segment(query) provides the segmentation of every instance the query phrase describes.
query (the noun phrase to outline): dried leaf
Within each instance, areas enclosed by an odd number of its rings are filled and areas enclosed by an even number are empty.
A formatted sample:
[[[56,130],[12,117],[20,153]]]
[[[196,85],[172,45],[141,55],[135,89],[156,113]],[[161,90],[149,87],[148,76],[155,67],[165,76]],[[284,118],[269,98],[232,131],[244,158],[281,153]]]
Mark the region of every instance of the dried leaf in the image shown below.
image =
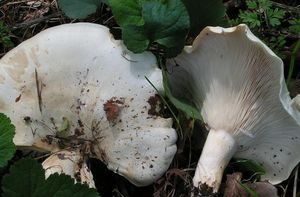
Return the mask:
[[[258,196],[269,197],[276,197],[278,196],[276,187],[271,184],[267,182],[256,182],[254,183],[248,183],[246,184],[250,187],[249,188],[256,192]]]
[[[239,183],[241,182],[242,174],[238,172],[228,175],[227,176],[226,184],[225,188],[224,197],[242,197],[247,196],[247,192],[245,191],[244,190]]]
[[[249,194],[241,185],[242,174],[238,172],[237,172],[227,176],[226,184],[225,188],[224,197],[247,197],[250,195]],[[276,197],[278,196],[276,187],[275,187],[271,184],[267,182],[254,182],[256,183],[254,183],[248,182],[243,184],[250,189],[259,196],[268,197]]]

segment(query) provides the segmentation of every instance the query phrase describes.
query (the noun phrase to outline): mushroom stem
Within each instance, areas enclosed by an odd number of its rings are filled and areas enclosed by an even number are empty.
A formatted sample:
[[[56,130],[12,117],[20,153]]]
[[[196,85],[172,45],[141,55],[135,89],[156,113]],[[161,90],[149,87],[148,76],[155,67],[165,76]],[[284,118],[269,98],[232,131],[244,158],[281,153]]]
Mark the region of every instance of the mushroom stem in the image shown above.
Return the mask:
[[[198,162],[197,166],[193,180],[194,187],[199,187],[203,184],[205,184],[213,189],[213,191],[215,194],[218,190],[222,180],[223,172],[225,168],[237,149],[237,145],[233,136],[229,133],[223,130],[215,130],[211,129],[207,137],[202,153]]]

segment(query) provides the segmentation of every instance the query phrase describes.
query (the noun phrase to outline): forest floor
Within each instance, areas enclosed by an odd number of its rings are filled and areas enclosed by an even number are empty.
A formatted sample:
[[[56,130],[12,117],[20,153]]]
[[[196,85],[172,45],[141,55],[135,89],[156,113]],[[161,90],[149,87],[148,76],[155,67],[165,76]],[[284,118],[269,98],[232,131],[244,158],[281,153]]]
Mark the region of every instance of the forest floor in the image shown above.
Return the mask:
[[[154,196],[154,197],[165,196],[171,197],[174,196],[188,196],[193,189],[192,183],[192,179],[196,165],[205,140],[194,140],[197,139],[204,139],[207,134],[205,127],[201,122],[183,119],[182,121],[183,135],[178,142],[178,150],[173,162],[167,172],[155,183],[146,187],[136,187],[120,176],[108,170],[104,164],[97,160],[90,160],[90,164],[95,180],[97,189],[101,197],[109,197],[113,196],[117,197]],[[0,3],[0,33],[2,41],[0,48],[0,58],[5,55],[8,51],[22,42],[32,37],[41,31],[54,26],[69,23],[73,23],[81,21],[101,24],[109,27],[116,37],[120,39],[121,30],[115,22],[109,7],[104,4],[98,8],[97,12],[86,19],[82,20],[72,20],[66,17],[59,8],[56,0],[2,0]],[[228,196],[233,193],[244,189],[233,180],[239,180],[243,182],[254,183],[253,172],[249,172],[249,170],[238,164],[237,160],[232,160],[226,169],[220,191],[219,196],[223,196],[226,191]],[[256,185],[259,189],[264,190],[265,194],[273,194],[275,189],[280,197],[300,196],[300,182],[298,176],[298,166],[293,172],[288,180],[274,187],[269,184]],[[294,34],[290,34],[285,37],[285,42],[279,51],[285,56],[284,60],[286,73],[286,78],[288,75],[292,46],[300,37],[300,35]],[[289,87],[292,97],[300,93],[300,54],[297,50],[294,69]],[[229,0],[223,2],[227,9],[227,17],[236,17],[239,10],[245,8],[245,2],[237,0]],[[275,1],[284,8],[283,9],[296,8],[300,9],[299,2],[290,0]],[[28,155],[34,155],[34,152],[29,152],[17,151],[13,160],[17,160]],[[208,188],[203,188],[201,196],[212,196]],[[272,36],[277,32],[269,32],[265,37]],[[247,196],[245,192],[240,196]],[[286,28],[282,22],[283,28]]]

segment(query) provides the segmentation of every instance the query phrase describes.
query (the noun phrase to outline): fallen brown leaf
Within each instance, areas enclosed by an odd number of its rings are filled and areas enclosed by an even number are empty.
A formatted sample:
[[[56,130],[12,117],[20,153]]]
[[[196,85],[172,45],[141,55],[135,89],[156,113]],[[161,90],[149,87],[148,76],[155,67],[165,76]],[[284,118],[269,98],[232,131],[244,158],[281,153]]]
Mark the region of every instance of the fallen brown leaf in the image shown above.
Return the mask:
[[[225,188],[224,197],[248,197],[249,195],[247,191],[240,185],[242,177],[242,173],[237,172],[227,176],[226,184]],[[255,182],[253,183],[249,182],[244,183],[244,184],[257,194],[260,197],[278,197],[277,190],[273,185],[267,182]]]

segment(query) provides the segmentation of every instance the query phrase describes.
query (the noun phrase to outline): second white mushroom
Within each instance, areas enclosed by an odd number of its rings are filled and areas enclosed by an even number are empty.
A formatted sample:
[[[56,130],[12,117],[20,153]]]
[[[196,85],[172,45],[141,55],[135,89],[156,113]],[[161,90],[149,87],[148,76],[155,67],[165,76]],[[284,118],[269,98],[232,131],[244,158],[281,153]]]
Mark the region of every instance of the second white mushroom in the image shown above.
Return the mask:
[[[192,100],[199,110],[210,130],[195,172],[193,180],[195,188],[205,184],[213,188],[213,192],[217,192],[221,183],[224,170],[232,157],[250,159],[262,165],[267,172],[261,178],[269,181],[273,184],[277,184],[288,178],[291,172],[300,160],[300,127],[299,113],[292,103],[284,81],[282,60],[273,53],[264,43],[254,36],[245,24],[230,28],[210,27],[205,28],[196,39],[192,46],[186,47],[183,53],[174,59],[168,60],[168,67],[170,71],[169,79],[173,93],[178,97],[185,97]]]

